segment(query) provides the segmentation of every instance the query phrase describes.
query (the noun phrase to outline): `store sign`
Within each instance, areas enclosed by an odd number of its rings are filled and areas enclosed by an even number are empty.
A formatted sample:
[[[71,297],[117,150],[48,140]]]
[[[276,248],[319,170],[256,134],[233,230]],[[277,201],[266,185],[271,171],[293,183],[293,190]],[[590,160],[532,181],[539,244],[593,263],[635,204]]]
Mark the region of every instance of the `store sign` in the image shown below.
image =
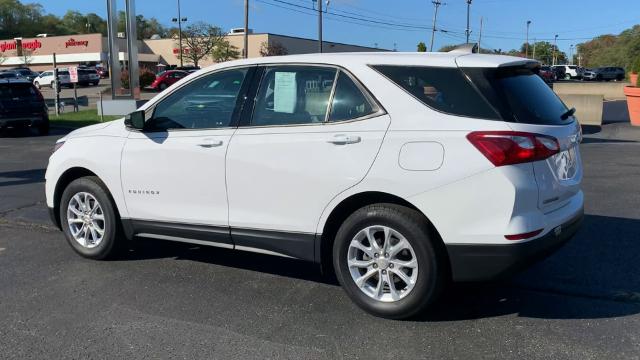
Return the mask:
[[[25,49],[34,51],[42,47],[42,43],[38,40],[36,39],[37,40],[27,41],[22,41],[22,48]],[[1,43],[0,44],[0,52],[4,52],[8,50],[15,50],[17,49],[17,45],[16,41],[9,42],[5,41]]]
[[[71,38],[65,42],[65,48],[72,47],[82,46],[87,47],[89,42],[88,40],[76,40],[73,38]]]

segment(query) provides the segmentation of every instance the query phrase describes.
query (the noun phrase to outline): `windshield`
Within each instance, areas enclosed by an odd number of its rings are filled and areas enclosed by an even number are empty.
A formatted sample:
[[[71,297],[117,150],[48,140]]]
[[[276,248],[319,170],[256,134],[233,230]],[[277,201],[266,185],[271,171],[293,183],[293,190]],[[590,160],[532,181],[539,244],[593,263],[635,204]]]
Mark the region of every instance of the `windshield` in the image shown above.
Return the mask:
[[[569,110],[559,98],[541,78],[535,74],[535,69],[526,67],[506,67],[504,68],[467,68],[463,70],[493,107],[499,112],[506,121],[532,124],[549,125],[564,125],[573,121],[573,116],[563,120],[562,116]]]

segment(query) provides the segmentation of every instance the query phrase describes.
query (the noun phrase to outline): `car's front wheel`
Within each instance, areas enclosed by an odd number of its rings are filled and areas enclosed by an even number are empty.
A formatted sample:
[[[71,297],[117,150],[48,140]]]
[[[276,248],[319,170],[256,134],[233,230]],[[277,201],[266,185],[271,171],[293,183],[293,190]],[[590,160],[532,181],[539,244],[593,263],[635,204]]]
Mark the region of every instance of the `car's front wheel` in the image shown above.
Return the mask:
[[[115,254],[122,239],[119,221],[112,199],[101,180],[94,176],[90,176],[77,179],[70,183],[62,194],[60,206],[60,216],[62,228],[67,240],[74,250],[84,257],[95,259],[104,259]]]
[[[337,278],[351,299],[359,306],[373,315],[396,319],[408,318],[421,312],[437,299],[445,282],[446,266],[435,242],[434,236],[426,220],[417,211],[394,204],[375,204],[357,210],[342,224],[336,236],[333,249],[333,263]]]
[[[35,84],[34,85],[37,89],[41,89],[41,86],[39,82],[37,81],[33,83]]]

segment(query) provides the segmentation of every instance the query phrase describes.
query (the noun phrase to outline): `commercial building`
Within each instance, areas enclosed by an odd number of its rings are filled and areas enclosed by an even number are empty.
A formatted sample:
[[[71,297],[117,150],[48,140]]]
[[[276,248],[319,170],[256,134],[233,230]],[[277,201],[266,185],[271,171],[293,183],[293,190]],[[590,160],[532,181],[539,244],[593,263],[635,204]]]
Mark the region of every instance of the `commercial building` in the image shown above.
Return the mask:
[[[80,64],[91,65],[101,64],[106,66],[108,57],[108,39],[100,34],[82,34],[80,35],[54,36],[31,38],[0,40],[0,69],[27,66],[36,71],[44,71],[52,68],[54,52],[59,67],[75,66]],[[165,39],[146,39],[138,42],[138,59],[141,67],[148,68],[154,71],[160,65],[178,65],[180,51],[177,39],[167,38]],[[318,45],[317,40],[267,33],[251,33],[248,37],[248,57],[259,57],[262,45],[271,46],[278,44],[285,48],[289,54],[313,53],[318,51]],[[331,42],[323,42],[323,48],[324,52],[343,52],[386,51],[382,49]],[[233,33],[226,36],[226,40],[242,54],[243,45],[243,34]],[[200,61],[199,66],[203,67],[213,64],[212,58],[206,58]],[[21,41],[23,52],[23,56],[17,56],[18,45]],[[183,61],[185,65],[189,64],[189,60],[184,54],[188,49],[183,49]],[[120,39],[120,49],[126,49],[126,43],[125,39]],[[119,57],[122,62],[127,58],[125,52],[120,52]]]

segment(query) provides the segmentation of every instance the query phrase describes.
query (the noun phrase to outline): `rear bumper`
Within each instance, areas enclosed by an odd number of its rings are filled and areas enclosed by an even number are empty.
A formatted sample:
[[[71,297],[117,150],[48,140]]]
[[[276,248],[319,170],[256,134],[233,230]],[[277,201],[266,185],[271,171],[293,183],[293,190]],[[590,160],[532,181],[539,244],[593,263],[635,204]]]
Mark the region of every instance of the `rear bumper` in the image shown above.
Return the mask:
[[[36,125],[41,124],[47,121],[45,116],[30,116],[28,117],[4,118],[0,118],[0,128],[13,127],[23,127],[32,126]]]
[[[519,271],[548,256],[572,238],[578,230],[583,218],[583,211],[581,210],[578,215],[567,221],[544,236],[530,241],[504,245],[446,244],[451,266],[453,281],[484,281],[493,279]]]

